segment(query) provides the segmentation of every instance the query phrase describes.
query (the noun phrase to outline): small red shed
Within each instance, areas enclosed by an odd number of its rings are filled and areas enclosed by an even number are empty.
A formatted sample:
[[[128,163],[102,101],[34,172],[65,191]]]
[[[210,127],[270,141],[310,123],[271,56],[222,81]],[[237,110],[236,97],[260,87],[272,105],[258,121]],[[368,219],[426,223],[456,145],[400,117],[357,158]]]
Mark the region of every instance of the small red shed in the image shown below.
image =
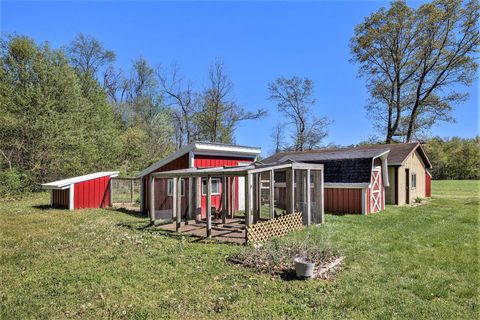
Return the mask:
[[[111,206],[111,178],[118,176],[118,172],[99,172],[90,174],[43,184],[42,185],[43,189],[51,190],[51,194],[50,205],[53,207],[69,209],[70,210],[88,208],[102,208]]]

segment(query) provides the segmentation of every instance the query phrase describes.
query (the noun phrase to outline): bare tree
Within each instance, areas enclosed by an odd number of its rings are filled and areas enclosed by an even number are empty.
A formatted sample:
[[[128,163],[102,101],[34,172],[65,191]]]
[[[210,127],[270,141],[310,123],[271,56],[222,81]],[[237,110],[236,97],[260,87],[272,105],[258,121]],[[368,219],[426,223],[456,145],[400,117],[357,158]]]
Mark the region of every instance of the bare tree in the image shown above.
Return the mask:
[[[281,123],[278,123],[273,129],[271,136],[274,146],[275,146],[274,153],[277,153],[285,149],[285,141],[284,143],[285,137],[285,125]]]
[[[312,114],[312,109],[316,103],[313,97],[313,81],[307,78],[294,77],[290,78],[280,77],[268,84],[270,95],[269,99],[277,102],[277,109],[281,112],[288,118],[289,124],[293,126],[295,130],[292,135],[293,143],[290,148],[296,151],[300,151],[307,150],[319,147],[322,141],[328,135],[327,127],[331,122],[324,117],[318,118]]]
[[[110,101],[113,103],[115,108],[119,105],[125,102],[126,97],[129,87],[129,82],[121,70],[117,70],[110,64],[103,74],[103,86],[108,96]]]
[[[161,88],[161,92],[165,95],[165,103],[174,110],[172,111],[177,133],[176,136],[176,148],[179,149],[185,144],[192,142],[196,137],[196,127],[194,121],[196,109],[196,105],[198,101],[197,95],[192,89],[191,83],[178,74],[180,68],[178,64],[173,64],[169,69],[160,67],[157,70],[157,76],[158,76]]]
[[[223,61],[220,59],[216,59],[209,69],[209,82],[201,96],[202,102],[196,116],[196,121],[199,128],[199,136],[204,139],[213,142],[219,142],[230,143],[234,142],[233,134],[239,122],[247,120],[252,120],[260,118],[266,115],[266,111],[260,108],[254,112],[248,112],[234,101],[232,97],[233,85],[225,70]]]

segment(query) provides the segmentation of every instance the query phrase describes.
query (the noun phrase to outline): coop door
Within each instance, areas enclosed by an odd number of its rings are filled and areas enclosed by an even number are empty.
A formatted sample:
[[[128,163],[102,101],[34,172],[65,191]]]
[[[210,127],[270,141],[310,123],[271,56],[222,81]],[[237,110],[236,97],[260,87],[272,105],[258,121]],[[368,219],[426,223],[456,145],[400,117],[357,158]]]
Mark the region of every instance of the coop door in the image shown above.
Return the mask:
[[[382,205],[382,189],[381,168],[377,167],[373,169],[372,174],[372,180],[371,195],[370,204],[371,208],[370,212],[377,212],[381,211]]]

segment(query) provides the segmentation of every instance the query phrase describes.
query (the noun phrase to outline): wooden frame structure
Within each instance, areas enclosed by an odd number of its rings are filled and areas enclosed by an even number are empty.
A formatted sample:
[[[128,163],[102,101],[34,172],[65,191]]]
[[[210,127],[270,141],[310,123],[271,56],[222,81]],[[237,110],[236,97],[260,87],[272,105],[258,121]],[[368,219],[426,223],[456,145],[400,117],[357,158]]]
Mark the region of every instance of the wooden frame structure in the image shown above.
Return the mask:
[[[221,178],[222,184],[222,210],[221,215],[223,223],[227,216],[233,217],[234,209],[229,207],[229,203],[236,203],[227,198],[236,196],[232,186],[235,185],[231,182],[236,177],[245,177],[245,226],[247,227],[258,221],[260,216],[260,174],[265,172],[269,173],[269,219],[275,218],[274,206],[274,181],[275,171],[285,171],[289,177],[287,185],[288,213],[298,212],[295,203],[302,199],[304,222],[307,226],[312,223],[311,195],[313,191],[316,203],[317,213],[315,224],[324,223],[323,182],[323,164],[316,164],[297,162],[289,162],[280,164],[268,165],[256,163],[246,166],[199,168],[192,168],[154,173],[150,175],[149,190],[150,194],[149,198],[150,218],[152,224],[156,224],[155,211],[155,179],[166,178],[172,178],[174,182],[172,217],[176,224],[176,231],[181,228],[181,187],[180,183],[181,179],[188,179],[188,186],[189,190],[187,215],[185,221],[199,217],[192,217],[201,205],[198,200],[198,196],[201,192],[201,178],[207,178],[207,194],[206,201],[207,205],[206,224],[206,236],[211,237],[212,231],[211,184],[212,178]],[[294,179],[296,173],[301,173],[302,181]],[[311,178],[316,182],[316,189],[311,184]]]

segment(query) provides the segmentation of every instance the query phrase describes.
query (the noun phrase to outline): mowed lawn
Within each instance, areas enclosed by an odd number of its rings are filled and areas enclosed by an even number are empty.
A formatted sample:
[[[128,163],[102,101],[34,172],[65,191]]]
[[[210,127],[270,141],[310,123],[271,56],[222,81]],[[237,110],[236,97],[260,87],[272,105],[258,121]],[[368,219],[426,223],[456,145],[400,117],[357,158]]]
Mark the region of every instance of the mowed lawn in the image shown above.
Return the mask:
[[[202,319],[225,318],[336,318],[479,319],[479,267],[479,181],[433,181],[433,198],[426,206],[410,207],[389,207],[382,213],[369,216],[327,216],[325,225],[291,235],[299,238],[306,232],[319,241],[328,242],[347,258],[344,268],[333,281],[285,281],[228,264],[224,257],[242,250],[241,246],[194,242],[191,238],[166,236],[152,229],[142,229],[148,222],[147,218],[111,210],[88,210],[72,212],[41,207],[49,202],[48,194],[38,194],[18,202],[0,202],[0,317],[4,319],[53,318],[126,318],[130,319],[187,318]]]

